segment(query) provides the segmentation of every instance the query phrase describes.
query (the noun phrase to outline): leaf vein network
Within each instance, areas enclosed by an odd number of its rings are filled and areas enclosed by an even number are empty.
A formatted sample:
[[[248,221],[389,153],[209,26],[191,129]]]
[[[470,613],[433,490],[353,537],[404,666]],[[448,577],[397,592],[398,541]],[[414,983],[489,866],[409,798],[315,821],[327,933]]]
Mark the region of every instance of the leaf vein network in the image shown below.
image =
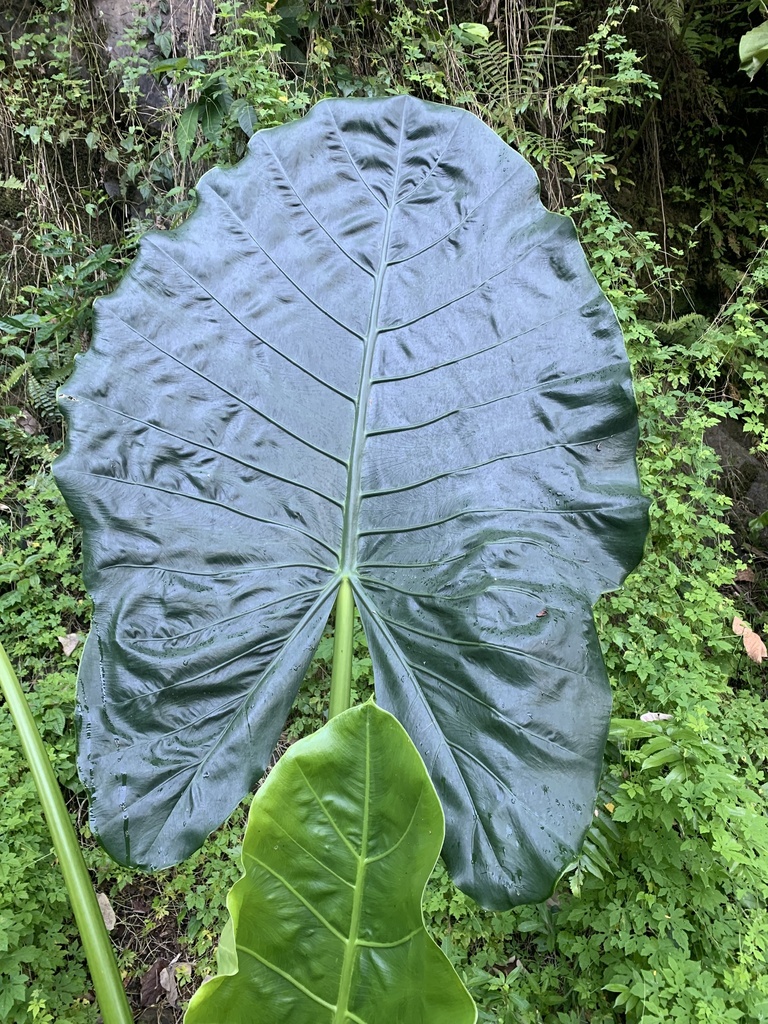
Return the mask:
[[[384,377],[376,377],[371,380],[372,385],[392,383],[415,378],[451,366],[487,353],[508,344],[549,325],[561,317],[567,315],[568,311],[564,311],[519,333],[476,350],[452,358],[441,363],[436,363],[427,367],[407,373]],[[534,390],[539,385],[534,385],[528,390]],[[562,378],[566,381],[570,378]]]
[[[297,848],[335,878],[350,888],[354,888],[354,883],[352,883],[339,874],[309,850],[296,840],[295,836],[291,833],[271,813],[262,811],[262,813],[266,813],[275,827],[279,829]]]
[[[347,838],[342,830],[326,807],[324,802],[312,785],[309,779],[300,764],[297,761],[296,767],[304,779],[306,785],[319,807],[331,826],[356,860],[360,861],[360,854],[353,845]]]
[[[500,651],[522,657],[526,659],[563,673],[583,678],[584,673],[566,666],[551,662],[520,649],[486,640],[461,640],[454,637],[430,632],[402,622],[396,618],[387,616],[380,612],[378,617],[394,626],[399,627],[406,633],[414,634],[430,640],[438,640],[449,646],[479,648],[484,649],[490,646]]]
[[[302,207],[328,238],[347,259],[369,276],[373,277],[373,271],[351,255],[317,218],[305,201],[290,178],[282,162],[270,145],[266,137],[262,134],[260,139],[269,151],[277,164],[286,182],[293,192]]]
[[[410,190],[393,203],[395,206],[411,202],[413,197],[432,176],[439,167],[445,155],[448,151],[462,122],[465,118],[464,114],[455,117],[455,125],[443,147],[426,174],[424,174],[417,184],[413,186]]]
[[[471,691],[460,685],[453,680],[431,671],[422,668],[422,674],[431,678],[442,685],[446,685],[491,711],[501,720],[516,730],[527,736],[532,737],[544,744],[559,750],[568,755],[586,763],[590,763],[588,759],[574,750],[538,733],[526,726],[501,713],[497,707],[482,699],[479,694]]]
[[[536,821],[540,822],[540,828],[544,831],[562,847],[570,848],[571,844],[560,836],[548,825],[544,823],[540,814],[525,800],[506,783],[485,763],[470,751],[460,745],[447,740],[448,745],[478,765],[483,771],[497,782],[500,787],[507,791],[516,803],[520,803]]]
[[[490,192],[482,199],[462,218],[441,236],[428,244],[421,249],[398,258],[391,261],[391,265],[396,265],[407,261],[423,254],[443,241],[465,223],[491,198],[499,191],[512,181],[521,172],[518,168],[514,173],[499,183],[499,185]]]
[[[327,931],[342,942],[346,942],[348,937],[335,928],[315,906],[307,899],[284,877],[268,864],[251,853],[244,851],[242,855],[258,865],[273,877],[311,913]]]
[[[363,341],[362,335],[336,317],[326,308],[299,285],[283,268],[258,240],[223,196],[211,187],[210,194],[216,196],[230,213],[283,279],[294,287],[312,306],[347,333]],[[194,280],[202,288],[206,287],[168,254],[166,255]],[[220,302],[213,293],[209,292],[212,298]]]
[[[315,535],[291,524],[282,523],[244,511],[244,510],[214,499],[179,491],[175,491],[142,481],[134,481],[121,477],[81,470],[71,470],[71,472],[96,479],[102,479],[123,485],[137,487],[138,489],[153,491],[220,508],[254,522],[259,522],[296,533],[311,541],[315,542],[330,552],[333,556],[337,556],[337,550]]]
[[[339,127],[332,110],[329,106],[325,108],[328,113],[337,137],[345,151],[349,160],[350,164],[356,173],[361,183],[367,190],[373,198],[383,209],[387,209],[386,203],[372,190],[352,156],[347,146],[344,138],[344,134]]]
[[[258,962],[281,977],[314,1002],[330,1010],[334,1010],[335,1006],[323,999],[304,985],[301,982],[288,972],[283,970],[263,956],[252,949],[238,942],[236,947],[239,952],[242,952],[250,956]]]
[[[381,334],[390,333],[409,327],[474,295],[491,282],[515,267],[533,251],[542,245],[543,241],[538,241],[522,254],[518,254],[514,261],[475,284],[468,290],[436,306],[424,311],[407,321],[379,327],[377,332]]]
[[[424,797],[424,790],[422,789],[416,802],[408,824],[399,839],[391,846],[386,850],[373,856],[366,857],[366,864],[372,864],[385,859],[397,850],[406,838],[413,824]]]
[[[226,451],[219,447],[214,447],[199,440],[187,437],[160,425],[140,418],[88,398],[81,398],[80,401],[147,427],[173,438],[230,460],[248,469],[286,484],[308,491],[338,507],[343,507],[341,502],[336,499],[309,485],[265,469],[238,456]]]
[[[209,376],[155,343],[112,311],[110,311],[112,316],[157,351],[186,369],[191,373],[210,384],[224,394],[238,402],[255,414],[282,432],[298,441],[307,447],[343,466],[347,465],[345,460],[328,452],[292,431],[237,394]]]

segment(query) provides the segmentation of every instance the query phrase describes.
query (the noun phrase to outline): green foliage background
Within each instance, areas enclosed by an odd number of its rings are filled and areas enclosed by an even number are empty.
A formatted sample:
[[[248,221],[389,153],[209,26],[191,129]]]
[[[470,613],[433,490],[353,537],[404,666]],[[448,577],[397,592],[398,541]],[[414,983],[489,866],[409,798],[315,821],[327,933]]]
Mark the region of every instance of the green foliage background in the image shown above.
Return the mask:
[[[738,39],[763,18],[757,2],[488,0],[482,3],[401,0],[219,4],[214,34],[178,39],[162,1],[138,12],[118,55],[108,56],[87,6],[41,0],[0,19],[0,468],[0,636],[22,679],[80,830],[89,844],[82,792],[75,776],[72,719],[78,649],[66,656],[57,637],[86,632],[90,607],[79,578],[79,537],[48,472],[63,437],[53,395],[89,339],[91,300],[117,283],[143,229],[176,225],[194,204],[194,183],[209,165],[237,161],[254,130],[300,116],[315,100],[328,95],[382,95],[405,91],[470,108],[535,164],[547,204],[574,217],[588,256],[623,325],[635,371],[641,422],[640,471],[653,508],[646,559],[620,592],[602,599],[595,614],[615,694],[615,718],[595,820],[582,856],[547,903],[498,915],[481,911],[438,870],[428,890],[427,921],[476,997],[485,1024],[768,1022],[768,720],[765,669],[749,662],[729,626],[734,612],[764,631],[768,591],[765,550],[742,522],[764,509],[740,509],[739,481],[725,479],[705,432],[723,420],[737,425],[759,459],[768,454],[767,179],[765,71],[751,82],[738,71]],[[0,1021],[95,1022],[97,1014],[50,844],[8,715],[0,710]],[[119,919],[113,934],[129,991],[138,1008],[140,981],[157,958],[178,959],[182,998],[210,971],[227,889],[236,878],[243,810],[189,862],[150,879],[116,867],[91,843],[86,851],[98,890],[108,895]],[[324,638],[284,736],[286,744],[321,724],[329,683],[330,637]],[[357,630],[355,672],[359,698],[370,693],[370,666],[361,630]],[[156,82],[161,104],[150,109],[144,98],[148,81]],[[656,722],[639,721],[649,711],[672,716]]]

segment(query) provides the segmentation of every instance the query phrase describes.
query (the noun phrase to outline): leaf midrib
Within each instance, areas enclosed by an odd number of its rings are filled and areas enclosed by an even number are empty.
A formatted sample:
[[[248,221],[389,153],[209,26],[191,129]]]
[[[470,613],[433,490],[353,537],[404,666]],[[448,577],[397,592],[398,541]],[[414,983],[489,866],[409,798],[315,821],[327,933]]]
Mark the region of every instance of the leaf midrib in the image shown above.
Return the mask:
[[[367,865],[367,853],[369,830],[371,756],[370,747],[370,721],[366,716],[365,784],[361,846],[357,867],[349,932],[345,947],[337,1002],[332,1024],[343,1024],[347,1020],[352,978],[358,946],[358,940]]]
[[[387,215],[383,239],[381,263],[376,273],[374,294],[372,302],[369,326],[365,341],[364,354],[355,409],[353,432],[344,508],[340,569],[342,576],[349,576],[355,569],[356,563],[363,455],[366,437],[366,426],[373,359],[379,334],[378,319],[387,265],[387,257],[392,220],[393,208],[389,208]]]
[[[376,346],[381,329],[379,325],[379,316],[384,283],[389,263],[389,242],[396,204],[395,199],[400,177],[405,119],[404,107],[401,121],[400,134],[397,146],[397,162],[393,179],[393,190],[385,220],[380,261],[374,278],[375,284],[368,326],[364,341],[364,352],[355,410],[351,448],[344,508],[340,565],[341,577],[349,577],[356,572],[360,506],[362,497],[361,490],[362,467],[366,436],[366,426],[372,378],[371,373]]]

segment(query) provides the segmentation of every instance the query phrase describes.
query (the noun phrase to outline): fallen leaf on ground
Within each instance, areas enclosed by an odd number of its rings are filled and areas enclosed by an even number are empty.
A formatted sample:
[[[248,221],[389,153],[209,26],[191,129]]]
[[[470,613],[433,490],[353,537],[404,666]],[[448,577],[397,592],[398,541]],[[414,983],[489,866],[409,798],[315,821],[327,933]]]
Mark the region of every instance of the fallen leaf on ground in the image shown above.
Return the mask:
[[[751,569],[747,568],[737,572],[735,576],[735,582],[754,582],[755,578],[755,572]]]
[[[140,993],[140,1004],[142,1008],[154,1005],[163,1000],[166,994],[166,990],[163,986],[160,978],[161,972],[168,968],[169,962],[164,959],[158,959],[147,972],[142,979]]]
[[[14,418],[14,423],[28,435],[33,436],[42,433],[42,426],[36,418],[27,412],[23,412]]]
[[[106,929],[109,931],[113,930],[116,924],[116,915],[106,894],[98,892],[97,899],[102,915]]]
[[[61,645],[64,653],[67,656],[71,655],[79,643],[81,638],[78,633],[73,633],[57,637],[57,639]]]
[[[768,651],[763,641],[753,629],[739,617],[734,617],[732,625],[733,632],[742,637],[745,650],[750,659],[759,664],[768,656]]]
[[[743,639],[744,646],[747,654],[750,659],[759,664],[768,656],[768,651],[765,644],[762,640],[754,631],[751,630],[744,634]]]
[[[172,964],[159,972],[159,981],[162,988],[165,992],[168,1005],[174,1008],[178,1007],[179,1003],[179,992],[175,977],[175,966]]]

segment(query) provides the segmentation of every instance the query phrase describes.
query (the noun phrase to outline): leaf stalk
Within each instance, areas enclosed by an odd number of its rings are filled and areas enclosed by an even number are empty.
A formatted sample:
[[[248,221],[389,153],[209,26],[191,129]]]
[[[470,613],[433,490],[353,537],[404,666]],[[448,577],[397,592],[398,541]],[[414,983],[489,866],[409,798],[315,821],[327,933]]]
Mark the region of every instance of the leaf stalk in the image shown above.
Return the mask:
[[[133,1016],[129,1007],[111,944],[72,823],[69,817],[63,797],[40,735],[23,692],[4,649],[0,643],[0,688],[7,702],[20,739],[24,754],[35,782],[64,879],[88,964],[97,1000],[104,1024],[133,1024]]]
[[[351,584],[347,576],[342,578],[335,606],[335,625],[333,659],[328,719],[331,719],[351,706],[352,660],[353,651],[354,599]]]

